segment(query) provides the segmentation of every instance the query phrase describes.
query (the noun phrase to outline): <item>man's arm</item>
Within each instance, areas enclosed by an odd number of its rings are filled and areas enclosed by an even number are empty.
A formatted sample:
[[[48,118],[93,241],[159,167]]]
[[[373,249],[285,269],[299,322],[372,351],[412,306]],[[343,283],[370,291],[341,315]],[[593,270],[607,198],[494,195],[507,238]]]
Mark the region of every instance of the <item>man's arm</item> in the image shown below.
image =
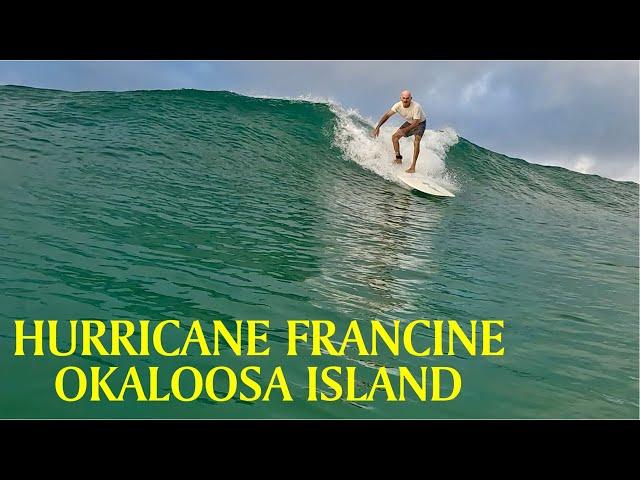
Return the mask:
[[[377,125],[372,132],[374,137],[378,137],[380,127],[392,116],[396,113],[395,111],[391,110],[389,110],[381,117]]]

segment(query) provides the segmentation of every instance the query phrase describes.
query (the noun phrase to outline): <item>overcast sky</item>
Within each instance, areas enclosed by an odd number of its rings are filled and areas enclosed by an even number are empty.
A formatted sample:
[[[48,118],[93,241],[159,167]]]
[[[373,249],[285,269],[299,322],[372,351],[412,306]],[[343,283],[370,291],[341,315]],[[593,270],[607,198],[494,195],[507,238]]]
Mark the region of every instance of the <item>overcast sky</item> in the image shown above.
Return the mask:
[[[558,165],[586,173],[594,173],[614,179],[639,181],[639,61],[347,61],[144,61],[0,61],[0,83],[67,90],[120,90],[194,88],[208,90],[229,90],[246,94],[296,97],[306,95],[333,99],[375,121],[398,99],[402,89],[410,89],[415,100],[422,104],[428,116],[428,128],[435,129],[450,126],[462,136],[485,148],[536,163]]]

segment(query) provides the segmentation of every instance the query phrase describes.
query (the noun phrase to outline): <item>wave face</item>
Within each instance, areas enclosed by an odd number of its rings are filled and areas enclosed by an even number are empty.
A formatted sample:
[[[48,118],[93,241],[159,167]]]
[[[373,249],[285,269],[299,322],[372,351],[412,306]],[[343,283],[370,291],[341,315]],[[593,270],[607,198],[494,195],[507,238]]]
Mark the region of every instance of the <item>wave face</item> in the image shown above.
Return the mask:
[[[480,148],[450,130],[425,132],[417,175],[429,175],[456,193],[455,198],[437,199],[407,191],[395,180],[399,168],[391,166],[390,126],[375,141],[368,135],[371,125],[356,112],[323,102],[244,97],[233,93],[190,90],[74,93],[9,86],[0,87],[0,287],[0,354],[11,366],[0,373],[2,385],[11,385],[0,398],[0,417],[85,417],[502,418],[638,418],[638,185],[525,162]],[[141,405],[129,400],[122,403],[60,402],[52,388],[56,370],[71,363],[87,369],[106,360],[76,356],[72,359],[15,358],[14,319],[77,319],[200,320],[270,319],[271,355],[256,362],[266,369],[282,364],[294,398],[306,399],[306,367],[318,358],[286,356],[286,320],[294,318],[331,319],[341,328],[350,320],[441,319],[505,319],[505,357],[470,357],[464,354],[442,358],[359,357],[351,347],[345,357],[322,358],[320,365],[357,366],[359,390],[373,384],[377,367],[441,365],[456,367],[463,377],[462,394],[453,402],[386,402],[381,394],[376,401],[297,402],[248,402],[237,399],[218,405],[208,400]],[[213,359],[193,355],[187,363],[205,371],[216,363],[239,369],[253,360],[227,355]],[[123,357],[108,358],[113,365],[159,365],[170,371],[186,360]],[[405,169],[412,152],[412,143],[402,140]]]

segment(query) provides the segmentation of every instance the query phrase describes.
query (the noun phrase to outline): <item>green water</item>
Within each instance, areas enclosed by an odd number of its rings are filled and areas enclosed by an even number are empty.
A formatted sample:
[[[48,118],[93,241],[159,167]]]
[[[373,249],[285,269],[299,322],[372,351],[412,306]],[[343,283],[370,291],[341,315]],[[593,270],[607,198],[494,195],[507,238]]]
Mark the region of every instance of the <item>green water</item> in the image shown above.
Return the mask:
[[[164,91],[72,93],[16,87],[0,87],[0,418],[638,418],[638,185],[532,164],[488,151],[461,138],[448,144],[432,131],[431,153],[445,168],[440,177],[457,193],[454,199],[438,199],[409,192],[390,179],[390,169],[378,161],[361,119],[334,106],[310,102],[250,98],[224,92]],[[269,357],[237,357],[226,349],[220,357],[203,357],[194,352],[187,357],[15,356],[15,320],[56,319],[65,324],[72,319],[181,320],[186,331],[192,321],[268,319]],[[342,331],[349,320],[409,321],[417,319],[504,319],[504,357],[472,357],[462,350],[450,357],[420,359],[406,355],[360,358],[352,347],[344,357],[311,357],[305,346],[298,357],[286,356],[287,319],[329,319]],[[244,365],[261,365],[263,382],[277,365],[282,366],[294,401],[242,401],[238,395],[226,402],[213,402],[204,394],[194,402],[136,402],[133,393],[122,402],[63,402],[54,391],[56,371],[67,365],[90,368],[159,366],[164,375],[188,364],[205,372],[217,364],[239,371]],[[311,365],[357,366],[359,390],[372,385],[378,367],[441,365],[457,368],[463,379],[462,391],[454,401],[437,403],[409,398],[404,402],[389,402],[381,395],[374,401],[308,402],[306,367]],[[177,341],[181,335],[171,330],[167,339]]]

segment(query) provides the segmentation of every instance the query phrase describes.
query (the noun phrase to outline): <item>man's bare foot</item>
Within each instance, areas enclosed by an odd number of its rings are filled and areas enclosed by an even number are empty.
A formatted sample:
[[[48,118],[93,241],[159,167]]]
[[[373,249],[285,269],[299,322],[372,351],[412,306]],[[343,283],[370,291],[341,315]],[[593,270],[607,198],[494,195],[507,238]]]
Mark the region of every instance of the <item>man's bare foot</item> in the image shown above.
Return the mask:
[[[408,173],[415,173],[415,167],[410,167],[410,168],[406,170],[404,170]]]
[[[396,159],[398,158],[394,159],[394,163],[397,164],[402,164],[402,160],[400,159]]]

